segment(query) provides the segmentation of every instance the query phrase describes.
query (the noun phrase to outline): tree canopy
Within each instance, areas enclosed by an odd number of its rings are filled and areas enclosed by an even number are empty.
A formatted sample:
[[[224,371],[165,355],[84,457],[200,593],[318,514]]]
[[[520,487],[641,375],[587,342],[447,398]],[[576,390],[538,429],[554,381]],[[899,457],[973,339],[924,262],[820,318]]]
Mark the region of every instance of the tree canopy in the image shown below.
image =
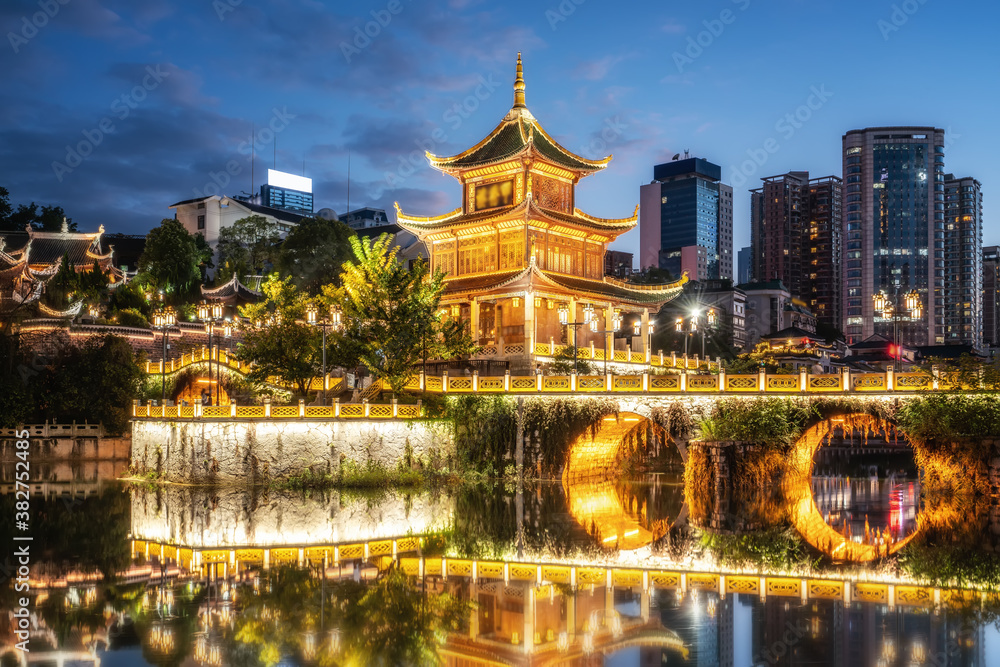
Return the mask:
[[[217,283],[223,283],[229,280],[234,274],[240,277],[248,275],[262,275],[266,272],[268,265],[273,264],[280,240],[278,226],[263,216],[254,214],[237,220],[233,225],[221,229],[217,249],[219,254],[220,266],[216,276]]]
[[[195,236],[189,233],[180,222],[174,219],[164,219],[159,227],[154,228],[148,233],[144,252],[139,260],[140,281],[150,285],[155,289],[162,289],[172,302],[194,296],[201,279],[200,265],[204,259]]]
[[[61,230],[63,221],[66,216],[65,212],[61,206],[40,206],[34,202],[27,205],[21,203],[15,211],[10,203],[9,198],[9,192],[6,188],[0,187],[0,231],[22,231],[29,225],[39,231],[57,232]],[[76,223],[66,218],[68,230],[74,232],[78,231]]]
[[[391,246],[392,237],[384,233],[376,240],[354,237],[350,238],[354,259],[344,263],[340,286],[328,285],[323,286],[323,299],[327,305],[341,310],[344,327],[333,340],[341,359],[356,359],[376,378],[387,382],[395,395],[401,393],[416,363],[426,354],[428,358],[450,358],[470,354],[475,350],[471,337],[461,322],[439,315],[438,309],[444,286],[444,272],[431,273],[426,261],[418,261],[409,271],[397,257],[399,248]]]
[[[313,378],[317,376],[322,353],[321,332],[304,322],[307,304],[306,296],[295,288],[290,278],[281,278],[273,274],[262,285],[263,301],[242,307],[240,313],[246,319],[240,325],[243,339],[236,352],[237,358],[254,364],[248,377],[252,382],[264,384],[270,377],[276,377],[296,387],[300,395],[306,394]]]
[[[355,233],[351,228],[338,220],[326,220],[318,218],[305,218],[289,233],[282,245],[277,257],[276,268],[282,277],[290,276],[296,287],[314,296],[320,294],[323,285],[338,282],[343,263],[353,257],[349,240]]]

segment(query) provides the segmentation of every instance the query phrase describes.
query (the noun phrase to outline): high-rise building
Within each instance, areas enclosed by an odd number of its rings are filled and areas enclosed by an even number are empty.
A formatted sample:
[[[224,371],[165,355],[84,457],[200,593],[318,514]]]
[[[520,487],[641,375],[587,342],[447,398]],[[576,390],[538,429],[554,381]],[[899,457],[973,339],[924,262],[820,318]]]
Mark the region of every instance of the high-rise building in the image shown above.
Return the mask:
[[[700,158],[686,158],[655,166],[653,183],[641,187],[640,232],[641,239],[640,268],[655,266],[677,275],[686,269],[693,280],[733,278],[733,223],[732,188],[720,183],[721,170],[719,166]],[[700,258],[704,258],[704,267],[699,274]]]
[[[963,344],[981,348],[983,341],[982,314],[983,310],[982,195],[980,182],[973,178],[956,178],[951,174],[945,174],[945,210],[944,313],[944,343],[949,344]]]
[[[910,346],[943,344],[945,340],[945,217],[944,130],[928,127],[883,127],[849,131],[843,138],[843,230],[844,235],[843,286],[844,330],[850,342],[857,342],[877,333],[891,339],[898,334],[897,341]],[[873,296],[882,292],[894,307],[893,312],[876,311]],[[906,305],[920,306],[915,312]]]
[[[751,191],[751,275],[758,281],[781,280],[793,296],[806,302],[820,322],[841,328],[841,197],[842,181],[834,175],[810,180],[808,171],[794,171],[786,174],[764,178],[762,187]]]
[[[748,246],[741,249],[738,253],[738,265],[736,283],[739,284],[751,282],[752,278],[752,247]]]
[[[986,345],[995,347],[1000,345],[1000,246],[988,246],[983,248],[982,254],[983,258],[982,319],[983,338]]]

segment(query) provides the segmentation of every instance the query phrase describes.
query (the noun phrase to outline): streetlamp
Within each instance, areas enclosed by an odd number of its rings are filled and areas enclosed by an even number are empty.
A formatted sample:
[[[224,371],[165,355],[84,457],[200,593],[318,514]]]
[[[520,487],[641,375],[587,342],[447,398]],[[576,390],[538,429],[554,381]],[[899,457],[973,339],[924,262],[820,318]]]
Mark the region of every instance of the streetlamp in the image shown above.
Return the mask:
[[[621,329],[622,320],[620,310],[616,309],[612,319],[613,328],[609,330],[598,330],[598,319],[591,319],[589,322],[591,332],[603,335],[604,339],[604,370],[606,376],[609,352],[607,341],[607,335],[616,333]]]
[[[307,323],[312,326],[318,326],[322,328],[322,385],[323,383],[322,396],[323,404],[326,405],[326,360],[327,336],[326,332],[328,327],[332,327],[336,330],[339,330],[341,325],[341,312],[335,307],[330,307],[328,312],[329,316],[325,313],[321,318],[319,309],[317,305],[311,303],[306,308]]]
[[[691,334],[697,333],[699,328],[698,324],[699,316],[699,312],[695,309],[686,321],[687,323],[687,331],[685,332],[685,317],[677,317],[675,321],[675,332],[684,333],[684,343],[685,341],[684,351],[685,357],[688,353],[688,340]],[[708,316],[708,320],[710,324],[714,323],[715,319],[714,309],[710,309]],[[702,327],[702,357],[704,357],[705,351],[705,331]]]
[[[653,334],[655,323],[654,321],[649,321],[647,327],[646,350],[650,352],[651,346],[651,339]],[[633,336],[640,336],[642,332],[641,329],[641,319],[636,319],[633,324]]]
[[[558,311],[560,323],[565,326],[573,328],[574,368],[574,372],[578,374],[578,327],[591,325],[593,321],[594,309],[592,305],[588,304],[584,309],[584,319],[580,322],[569,322],[570,314],[568,304],[563,304]]]
[[[217,303],[209,304],[203,301],[198,307],[198,318],[205,323],[205,330],[209,337],[209,379],[211,383],[212,369],[211,365],[212,361],[213,338],[217,325],[223,320],[223,307],[221,303]],[[216,363],[216,395],[215,404],[218,405],[220,400],[221,367],[217,358]]]
[[[881,312],[883,319],[891,319],[893,326],[892,349],[901,361],[902,356],[901,347],[898,341],[898,326],[901,310],[905,310],[910,319],[920,319],[922,315],[922,302],[919,292],[915,289],[910,291],[903,296],[901,309],[900,304],[899,286],[897,284],[895,292],[895,297],[891,299],[885,292],[881,290],[872,296],[874,309],[877,314]]]
[[[160,307],[153,314],[152,329],[159,330],[162,334],[161,376],[161,404],[165,404],[165,362],[167,350],[167,330],[175,325],[176,319],[175,313],[173,309]]]

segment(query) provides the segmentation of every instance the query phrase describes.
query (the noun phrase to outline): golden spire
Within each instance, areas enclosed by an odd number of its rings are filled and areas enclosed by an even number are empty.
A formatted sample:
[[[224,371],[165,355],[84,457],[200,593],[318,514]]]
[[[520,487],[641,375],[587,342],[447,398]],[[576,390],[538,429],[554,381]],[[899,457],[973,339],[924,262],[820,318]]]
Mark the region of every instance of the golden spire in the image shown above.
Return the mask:
[[[523,76],[521,54],[519,51],[518,55],[516,73],[516,77],[514,85],[514,108],[526,108],[525,101],[525,95],[524,91],[525,87]]]

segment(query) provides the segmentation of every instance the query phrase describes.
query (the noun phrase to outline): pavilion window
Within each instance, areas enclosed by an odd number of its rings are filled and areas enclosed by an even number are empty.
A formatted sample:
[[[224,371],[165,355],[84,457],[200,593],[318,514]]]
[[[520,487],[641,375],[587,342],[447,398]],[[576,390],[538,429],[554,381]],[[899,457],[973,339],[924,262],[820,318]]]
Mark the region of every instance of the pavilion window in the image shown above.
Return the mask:
[[[448,275],[455,275],[455,241],[448,241],[440,243],[434,245],[434,271],[441,271]]]
[[[496,240],[494,235],[459,239],[458,254],[458,269],[460,274],[464,275],[496,271]]]
[[[523,266],[524,250],[524,237],[523,230],[514,230],[500,233],[500,269],[515,269]]]

